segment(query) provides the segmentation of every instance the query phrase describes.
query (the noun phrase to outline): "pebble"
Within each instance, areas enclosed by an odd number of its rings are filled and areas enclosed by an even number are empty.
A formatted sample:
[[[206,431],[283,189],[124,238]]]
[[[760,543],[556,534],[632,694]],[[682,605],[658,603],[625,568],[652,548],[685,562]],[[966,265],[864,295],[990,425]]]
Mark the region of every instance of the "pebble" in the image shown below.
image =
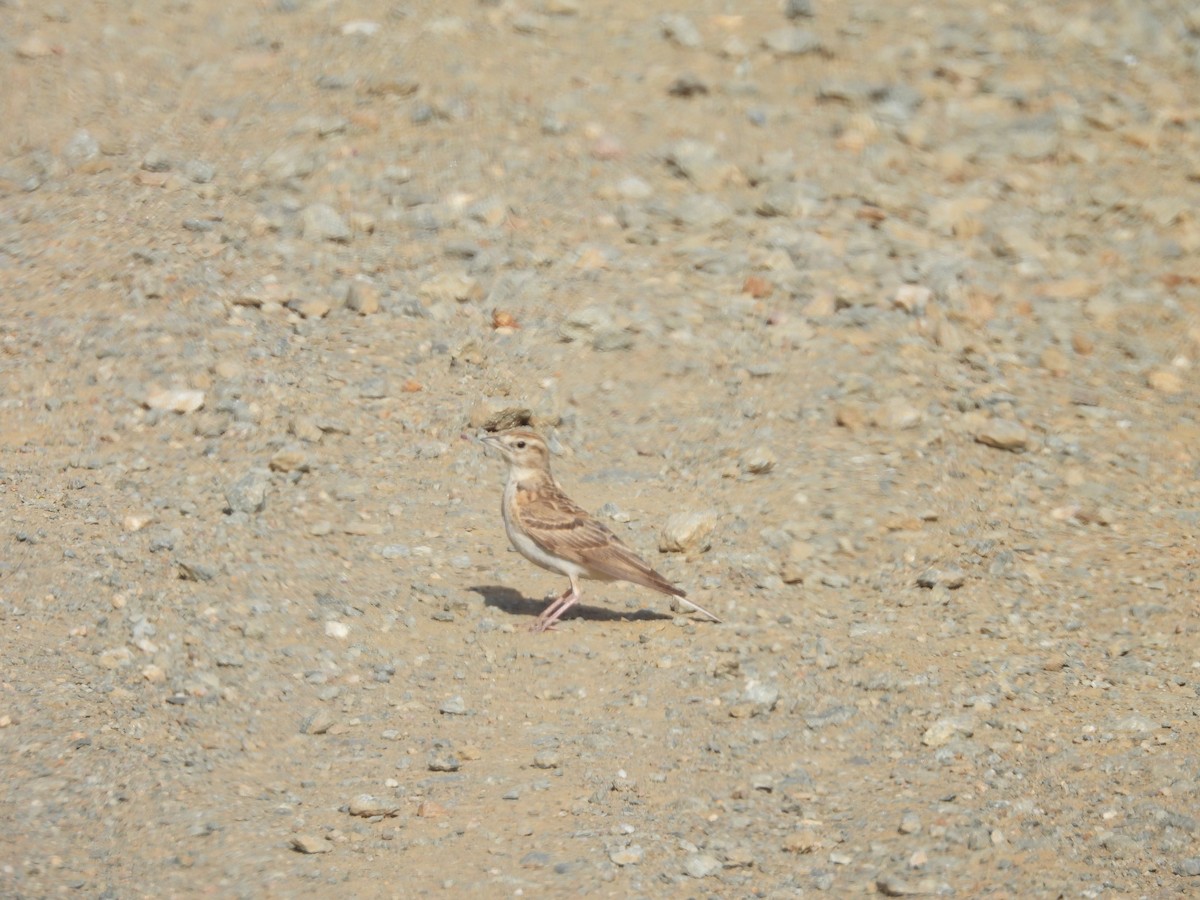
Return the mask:
[[[331,852],[333,848],[332,844],[322,838],[316,836],[303,834],[291,836],[290,843],[291,848],[303,854],[318,854]]]
[[[287,308],[299,314],[302,318],[314,320],[324,318],[333,310],[333,304],[331,300],[322,296],[310,296],[290,300],[285,304]]]
[[[779,689],[774,685],[760,682],[756,679],[749,679],[743,691],[743,699],[747,702],[767,711],[773,710],[779,701]]]
[[[216,169],[212,164],[199,160],[188,160],[183,167],[183,174],[190,181],[195,184],[207,184],[213,181],[216,176]]]
[[[1128,733],[1141,734],[1147,734],[1157,732],[1160,727],[1158,723],[1146,717],[1137,715],[1132,715],[1123,718],[1115,722],[1113,726],[1115,730]]]
[[[688,73],[677,77],[667,88],[667,92],[670,96],[684,98],[706,95],[709,93],[709,87],[704,81],[694,74]]]
[[[822,202],[821,198],[810,193],[805,186],[793,182],[771,183],[766,189],[757,207],[758,214],[767,217],[784,217],[788,218],[807,217],[816,214]]]
[[[216,568],[200,561],[179,559],[177,563],[180,580],[199,582],[208,582],[214,580],[217,574]]]
[[[366,399],[382,399],[387,397],[390,393],[387,380],[382,377],[376,377],[365,380],[359,387],[359,397]]]
[[[16,48],[16,53],[20,58],[32,60],[54,55],[54,48],[51,44],[38,34],[31,34],[20,41]]]
[[[349,626],[344,623],[333,621],[326,621],[324,628],[325,635],[339,640],[344,640],[348,638],[349,634]]]
[[[557,751],[551,750],[541,750],[536,753],[533,760],[533,764],[535,768],[544,769],[558,769],[561,765],[561,756]]]
[[[892,306],[915,316],[924,316],[933,305],[934,297],[932,290],[926,286],[920,285],[907,284],[899,286],[892,298]]]
[[[101,155],[101,149],[99,141],[86,129],[80,129],[74,133],[63,148],[63,157],[68,164],[74,167],[78,167],[89,161],[93,160]]]
[[[930,568],[921,573],[917,579],[918,586],[925,588],[932,588],[940,586],[953,590],[962,587],[966,579],[965,572],[958,566],[948,566],[943,568]]]
[[[954,716],[941,718],[928,728],[922,736],[921,741],[925,746],[934,747],[944,746],[959,736],[972,736],[974,729],[974,721],[968,716]]]
[[[310,470],[309,455],[302,449],[298,447],[285,447],[277,451],[271,456],[268,466],[271,471],[285,472],[291,472],[295,471],[306,472]]]
[[[885,401],[878,407],[873,416],[874,423],[877,427],[890,431],[900,431],[918,428],[923,424],[925,417],[921,410],[916,407],[903,397],[891,397]]]
[[[677,207],[674,219],[676,224],[692,229],[708,229],[717,227],[733,220],[733,211],[729,206],[708,194],[695,194],[683,199]]]
[[[307,206],[301,214],[301,234],[307,240],[316,241],[349,242],[353,233],[349,226],[339,213],[327,204],[318,203]]]
[[[823,845],[819,835],[813,828],[803,827],[790,832],[782,841],[781,848],[784,852],[799,854],[810,854],[821,848]]]
[[[335,721],[333,716],[328,710],[320,709],[311,714],[302,721],[300,728],[300,733],[305,734],[315,735],[326,734]]]
[[[1186,877],[1200,877],[1200,856],[1196,856],[1183,859],[1174,867],[1174,873]]]
[[[893,875],[885,875],[877,878],[875,886],[880,894],[891,897],[914,896],[921,895],[925,896],[937,894],[936,885],[930,880],[925,879],[917,883],[912,883],[906,879]]]
[[[632,844],[612,849],[609,852],[609,859],[615,864],[623,867],[625,866],[636,865],[642,862],[644,858],[644,850],[639,844]]]
[[[588,306],[569,314],[559,326],[559,334],[562,339],[569,342],[587,342],[596,350],[608,351],[626,349],[633,346],[633,336],[617,325],[608,311],[600,306]]]
[[[282,184],[292,179],[303,178],[312,174],[320,164],[319,157],[309,149],[297,145],[278,149],[266,156],[260,166],[260,172],[269,183]]]
[[[312,418],[301,416],[292,419],[289,425],[289,431],[298,438],[307,442],[314,443],[319,442],[324,435],[324,431]]]
[[[1169,395],[1175,395],[1183,392],[1184,388],[1183,378],[1177,373],[1169,370],[1153,370],[1146,377],[1147,384],[1153,389],[1161,393]]]
[[[834,409],[834,420],[838,426],[846,428],[853,431],[862,429],[868,424],[869,418],[867,411],[861,404],[850,402],[844,402],[838,404]]]
[[[435,303],[466,303],[481,300],[485,294],[477,278],[465,272],[452,272],[441,274],[422,283],[418,289],[421,296]]]
[[[683,865],[683,871],[690,877],[698,879],[708,877],[721,871],[722,865],[718,859],[708,854],[694,853],[685,858]]]
[[[373,37],[382,29],[381,23],[370,20],[352,20],[344,23],[341,27],[341,34],[347,36],[356,36]]]
[[[629,175],[617,182],[615,186],[615,192],[618,197],[628,200],[643,200],[653,196],[654,188],[645,180],[635,175]]]
[[[270,480],[270,474],[267,470],[256,469],[244,475],[225,489],[225,497],[228,511],[255,514],[262,511],[265,507]]]
[[[1018,422],[1009,419],[991,418],[976,432],[975,440],[979,443],[998,449],[1014,452],[1019,452],[1028,448],[1029,442],[1029,435],[1025,428]]]
[[[183,414],[195,412],[204,406],[206,398],[205,392],[201,390],[183,389],[155,389],[148,391],[143,402],[147,409],[162,411],[168,411]]]
[[[122,646],[107,649],[97,656],[97,662],[102,668],[111,670],[125,667],[131,665],[133,659],[132,652],[129,648]]]
[[[172,164],[170,158],[162,148],[156,145],[151,147],[143,156],[140,163],[140,168],[145,171],[149,172],[158,173],[170,171]]]
[[[780,567],[780,576],[785,584],[794,584],[803,583],[810,570],[811,561],[815,555],[815,549],[811,543],[806,541],[793,541],[789,545],[785,556]]]
[[[369,794],[359,794],[348,803],[347,810],[350,815],[363,818],[386,817],[392,817],[398,814],[399,808],[396,804],[381,800]]]
[[[417,814],[419,818],[445,818],[447,811],[443,805],[431,800],[423,800],[418,806]]]
[[[697,511],[676,513],[669,517],[660,533],[658,545],[660,552],[667,553],[675,552],[696,555],[706,551],[712,547],[712,536],[718,521],[718,516],[715,510]]]
[[[347,292],[346,307],[362,316],[373,315],[379,312],[381,308],[380,293],[378,288],[369,282],[356,280],[352,282]]]
[[[134,533],[142,530],[157,520],[152,513],[140,513],[125,516],[122,521],[123,530],[130,533]],[[171,547],[164,545],[159,549],[171,549]]]
[[[460,759],[446,748],[442,747],[433,750],[429,755],[427,761],[427,767],[430,771],[439,772],[457,772],[461,766]]]
[[[689,180],[702,191],[709,192],[718,189],[729,177],[730,169],[729,165],[720,159],[714,145],[694,140],[686,139],[673,143],[667,150],[664,157],[668,166],[681,176]]]
[[[801,55],[823,51],[825,46],[816,34],[808,30],[797,27],[783,27],[768,32],[763,39],[763,46],[774,53],[783,56],[790,56]]]
[[[439,712],[446,715],[464,715],[468,712],[465,702],[461,696],[454,696],[443,702],[439,707]]]
[[[673,13],[660,16],[658,21],[664,38],[685,49],[699,49],[703,42],[701,34],[699,30],[689,17],[680,13]]]
[[[745,473],[753,475],[761,475],[771,472],[777,464],[777,458],[771,450],[765,447],[757,446],[747,451],[742,455],[740,463],[742,469]]]

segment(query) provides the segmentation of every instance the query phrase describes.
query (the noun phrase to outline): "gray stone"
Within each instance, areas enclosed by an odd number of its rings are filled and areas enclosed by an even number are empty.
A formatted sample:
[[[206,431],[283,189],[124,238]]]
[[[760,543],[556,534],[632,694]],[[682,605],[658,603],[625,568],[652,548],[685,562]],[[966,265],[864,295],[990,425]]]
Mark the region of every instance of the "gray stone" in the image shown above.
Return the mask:
[[[713,875],[721,871],[722,863],[716,858],[708,854],[694,853],[686,858],[683,865],[684,872],[690,877],[699,879]]]
[[[270,474],[268,470],[255,469],[240,478],[225,489],[227,511],[255,514],[263,510],[266,504],[267,493],[270,482]]]
[[[660,15],[659,24],[663,37],[681,47],[687,49],[696,49],[702,46],[702,37],[699,30],[688,16],[678,13]]]
[[[100,156],[101,150],[99,141],[86,129],[80,129],[74,133],[63,148],[63,157],[70,166],[79,166]]]
[[[703,191],[713,191],[722,185],[729,170],[728,164],[722,161],[714,145],[694,140],[686,139],[675,142],[667,149],[664,158],[668,166],[679,175],[688,179]]]
[[[443,702],[439,707],[439,712],[446,715],[464,715],[468,712],[465,702],[461,696],[454,696]]]
[[[707,194],[695,194],[683,199],[676,209],[675,223],[691,229],[702,229],[713,228],[728,222],[733,218],[733,210],[720,200]]]
[[[399,808],[395,803],[379,799],[369,794],[359,794],[348,803],[347,810],[350,815],[364,818],[389,817],[397,815]]]
[[[534,768],[545,769],[556,769],[560,767],[561,763],[561,756],[556,750],[539,750],[535,755],[533,762]]]
[[[951,590],[959,588],[965,583],[965,573],[959,566],[948,566],[943,568],[929,568],[919,575],[917,579],[918,586],[925,588],[933,588],[939,585]]]
[[[970,736],[974,731],[974,720],[968,716],[951,716],[939,719],[924,732],[921,741],[925,746],[934,747],[941,747],[960,736]]]
[[[822,41],[815,33],[805,29],[796,27],[784,27],[772,31],[766,34],[763,39],[763,45],[774,53],[783,56],[803,55],[824,50]]]
[[[640,845],[634,844],[623,846],[609,850],[609,859],[617,865],[622,867],[641,863],[644,857],[644,850]]]
[[[1200,877],[1200,856],[1184,858],[1175,866],[1174,870],[1176,874],[1186,877]]]
[[[805,17],[813,17],[815,13],[813,5],[813,0],[785,0],[784,7],[785,16],[789,19],[795,19]]]
[[[319,203],[306,206],[301,216],[301,233],[306,240],[317,241],[348,242],[352,235],[350,227],[337,211],[327,204]]]
[[[188,180],[196,184],[208,184],[215,178],[216,170],[212,164],[199,160],[191,160],[184,164],[183,173]]]

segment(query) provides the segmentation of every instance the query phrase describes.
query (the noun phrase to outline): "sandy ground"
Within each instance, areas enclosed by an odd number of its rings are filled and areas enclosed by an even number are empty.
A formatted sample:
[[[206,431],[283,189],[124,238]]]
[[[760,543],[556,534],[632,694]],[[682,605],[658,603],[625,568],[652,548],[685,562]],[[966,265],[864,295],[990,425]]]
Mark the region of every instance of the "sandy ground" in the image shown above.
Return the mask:
[[[1197,378],[1200,328],[1200,15],[1175,2],[638,4],[629,2],[43,2],[0,0],[0,893],[6,897],[812,896],[1165,897],[1200,893],[1200,603]],[[505,408],[527,408],[552,442],[563,487],[724,622],[715,625],[633,585],[593,585],[556,633],[528,632],[545,598],[566,585],[509,550],[498,512],[503,467],[462,436]]]

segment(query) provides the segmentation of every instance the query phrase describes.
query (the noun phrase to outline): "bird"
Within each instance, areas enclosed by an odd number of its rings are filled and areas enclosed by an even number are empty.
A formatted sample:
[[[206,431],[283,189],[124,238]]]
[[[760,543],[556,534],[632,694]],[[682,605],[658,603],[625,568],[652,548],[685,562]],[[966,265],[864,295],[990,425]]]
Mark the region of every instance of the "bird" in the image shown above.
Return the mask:
[[[716,622],[722,621],[716,615],[686,598],[686,592],[659,574],[605,526],[567,496],[551,473],[550,452],[544,438],[532,428],[519,427],[479,436],[482,444],[498,452],[509,467],[501,507],[506,533],[513,547],[533,564],[568,577],[570,586],[549,604],[531,627],[536,633],[551,630],[564,613],[581,600],[580,580],[626,581],[670,595]]]

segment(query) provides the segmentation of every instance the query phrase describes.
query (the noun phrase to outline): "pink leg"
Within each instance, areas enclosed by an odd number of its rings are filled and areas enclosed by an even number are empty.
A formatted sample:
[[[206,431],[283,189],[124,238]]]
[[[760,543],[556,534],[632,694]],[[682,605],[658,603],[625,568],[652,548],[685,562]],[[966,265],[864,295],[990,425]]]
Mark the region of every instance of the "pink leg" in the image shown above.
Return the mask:
[[[570,588],[542,612],[532,629],[536,632],[543,632],[547,630],[552,630],[554,625],[569,608],[579,601],[580,595],[576,581],[572,577]]]
[[[543,623],[546,619],[558,611],[561,606],[567,601],[572,592],[572,588],[568,587],[569,588],[553,600],[543,611],[533,625],[529,626],[531,631],[539,632],[545,630]]]

